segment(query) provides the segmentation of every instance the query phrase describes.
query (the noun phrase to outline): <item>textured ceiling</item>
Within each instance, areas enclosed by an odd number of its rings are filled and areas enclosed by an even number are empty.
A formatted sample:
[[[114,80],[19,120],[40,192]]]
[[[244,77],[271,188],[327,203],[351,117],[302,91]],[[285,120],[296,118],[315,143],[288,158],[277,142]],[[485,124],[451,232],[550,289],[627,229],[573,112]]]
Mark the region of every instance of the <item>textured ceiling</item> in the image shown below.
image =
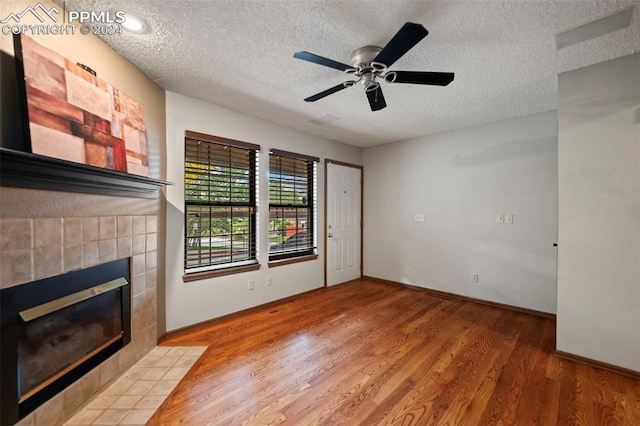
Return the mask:
[[[364,147],[551,110],[557,108],[557,74],[640,51],[640,1],[534,1],[530,1],[300,0],[279,1],[269,0],[160,1],[156,0],[118,1],[66,0],[67,10],[121,10],[144,19],[151,29],[148,33],[105,37],[105,41],[166,89],[290,127],[356,146]],[[292,58],[293,52],[305,50],[348,64],[352,50],[371,44],[383,46],[407,21],[424,24],[430,34],[390,68],[397,70],[443,71],[455,72],[455,80],[447,87],[394,84],[382,84],[388,108],[372,113],[360,84],[312,103],[306,103],[302,99],[349,79],[340,71]],[[558,50],[555,43],[556,34],[624,9],[634,4],[631,26],[625,29]],[[339,118],[323,126],[310,121],[327,115]]]

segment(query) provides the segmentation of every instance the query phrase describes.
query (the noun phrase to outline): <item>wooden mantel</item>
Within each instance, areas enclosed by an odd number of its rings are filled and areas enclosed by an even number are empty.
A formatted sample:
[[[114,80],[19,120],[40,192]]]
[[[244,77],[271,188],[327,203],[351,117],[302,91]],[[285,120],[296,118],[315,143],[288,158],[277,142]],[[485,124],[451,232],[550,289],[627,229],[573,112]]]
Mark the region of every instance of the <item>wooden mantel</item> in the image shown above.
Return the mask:
[[[54,158],[0,147],[0,186],[60,191],[144,198],[157,198],[162,187],[173,183],[165,181],[82,164]]]

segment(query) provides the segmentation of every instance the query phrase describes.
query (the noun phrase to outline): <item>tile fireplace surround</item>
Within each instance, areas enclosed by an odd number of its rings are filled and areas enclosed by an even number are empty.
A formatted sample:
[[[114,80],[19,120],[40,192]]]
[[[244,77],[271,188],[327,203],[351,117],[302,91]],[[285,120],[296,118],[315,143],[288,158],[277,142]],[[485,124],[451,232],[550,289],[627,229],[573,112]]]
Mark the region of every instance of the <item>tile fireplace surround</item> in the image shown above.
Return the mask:
[[[158,219],[156,215],[118,215],[114,216],[63,217],[45,218],[0,218],[0,288],[6,288],[123,258],[131,258],[132,334],[131,343],[23,419],[17,425],[49,426],[63,424],[85,403],[125,372],[157,345],[157,240]]]

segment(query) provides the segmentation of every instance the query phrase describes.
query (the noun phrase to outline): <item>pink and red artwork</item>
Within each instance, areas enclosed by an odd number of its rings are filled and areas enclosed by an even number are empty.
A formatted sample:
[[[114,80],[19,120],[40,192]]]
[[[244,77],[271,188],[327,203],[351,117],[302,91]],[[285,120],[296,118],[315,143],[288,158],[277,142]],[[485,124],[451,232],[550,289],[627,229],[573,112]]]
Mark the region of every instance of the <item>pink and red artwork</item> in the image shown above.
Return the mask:
[[[22,35],[21,42],[31,147],[33,153],[138,175],[149,176],[145,130],[142,105],[116,88],[100,79],[84,69],[29,37]]]

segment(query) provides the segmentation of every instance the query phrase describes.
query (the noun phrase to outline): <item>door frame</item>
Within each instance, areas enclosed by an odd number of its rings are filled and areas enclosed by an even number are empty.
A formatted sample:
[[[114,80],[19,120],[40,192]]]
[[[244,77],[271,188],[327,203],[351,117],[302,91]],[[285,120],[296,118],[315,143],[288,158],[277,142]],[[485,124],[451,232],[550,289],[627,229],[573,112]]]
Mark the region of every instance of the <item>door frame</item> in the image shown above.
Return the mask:
[[[360,204],[361,208],[360,217],[360,278],[363,278],[363,242],[364,238],[363,233],[363,222],[364,202],[363,197],[364,175],[364,167],[361,165],[334,160],[325,158],[324,163],[324,230],[323,234],[324,242],[324,287],[327,287],[327,277],[328,273],[327,268],[327,249],[328,231],[327,227],[328,211],[327,207],[328,203],[328,166],[331,164],[360,170],[361,177],[360,184]]]

